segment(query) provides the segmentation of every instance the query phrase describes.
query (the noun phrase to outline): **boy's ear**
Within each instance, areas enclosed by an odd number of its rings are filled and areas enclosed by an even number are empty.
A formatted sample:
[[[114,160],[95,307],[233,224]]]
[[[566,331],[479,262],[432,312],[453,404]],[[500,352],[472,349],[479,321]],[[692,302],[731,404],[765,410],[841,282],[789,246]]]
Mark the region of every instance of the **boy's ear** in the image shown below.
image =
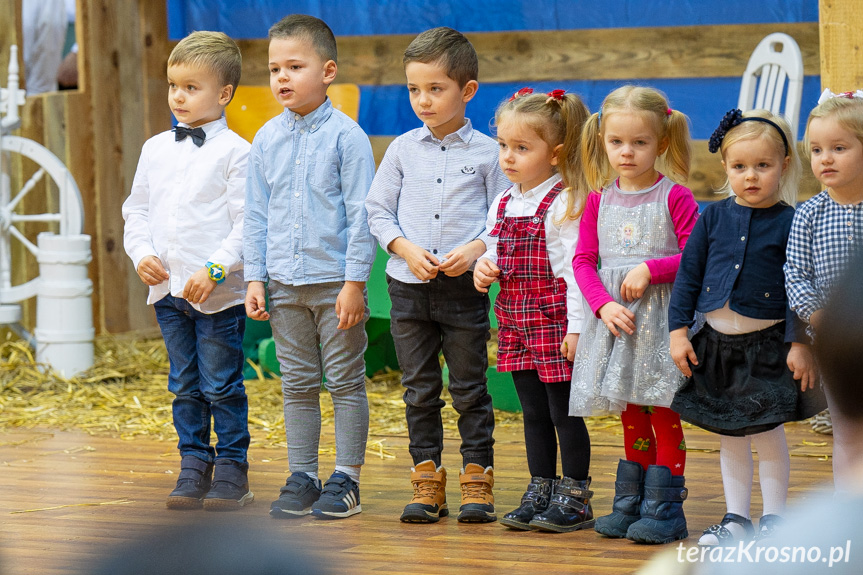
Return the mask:
[[[462,99],[464,103],[468,102],[476,95],[478,88],[478,82],[474,80],[469,80],[466,84],[462,90]]]
[[[552,153],[551,161],[550,162],[552,166],[557,166],[559,162],[560,154],[564,144],[559,144],[553,148]]]
[[[226,107],[231,100],[234,92],[234,86],[229,84],[222,87],[219,98],[219,104]]]
[[[335,80],[337,72],[337,66],[336,62],[332,60],[329,60],[324,63],[323,68],[323,74],[324,72],[323,80],[324,84],[329,85]]]

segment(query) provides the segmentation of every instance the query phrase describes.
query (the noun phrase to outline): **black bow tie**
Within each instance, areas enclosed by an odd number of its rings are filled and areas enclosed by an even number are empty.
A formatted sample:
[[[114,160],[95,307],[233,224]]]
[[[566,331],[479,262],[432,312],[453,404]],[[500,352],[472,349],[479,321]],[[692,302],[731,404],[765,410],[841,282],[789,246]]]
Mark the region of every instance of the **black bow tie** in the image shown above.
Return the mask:
[[[196,146],[201,147],[205,141],[206,135],[205,131],[201,127],[191,128],[176,126],[172,129],[175,133],[175,141],[183,141],[187,136],[191,136],[193,142]]]

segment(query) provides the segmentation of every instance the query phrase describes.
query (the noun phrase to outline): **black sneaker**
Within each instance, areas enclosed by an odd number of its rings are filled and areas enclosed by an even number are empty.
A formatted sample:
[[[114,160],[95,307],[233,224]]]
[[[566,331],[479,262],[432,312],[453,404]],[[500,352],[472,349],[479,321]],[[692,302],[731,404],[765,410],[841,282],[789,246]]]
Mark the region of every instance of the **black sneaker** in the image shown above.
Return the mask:
[[[249,490],[249,486],[247,474],[248,470],[248,463],[241,463],[226,459],[217,459],[215,462],[212,486],[204,499],[204,509],[210,511],[230,511],[239,509],[248,504],[252,503],[254,499],[253,493]]]
[[[307,515],[312,512],[312,506],[319,498],[321,494],[321,485],[320,480],[312,478],[304,472],[294,472],[287,478],[286,485],[280,488],[280,494],[278,499],[271,503],[269,515],[275,518],[295,518]]]
[[[199,509],[203,507],[203,499],[210,489],[213,472],[213,463],[204,461],[194,456],[188,455],[181,459],[181,469],[175,489],[169,495],[166,502],[167,509]]]
[[[312,515],[321,519],[332,519],[345,518],[357,514],[362,511],[358,484],[345,474],[341,472],[335,472],[324,484],[320,497],[312,506]]]

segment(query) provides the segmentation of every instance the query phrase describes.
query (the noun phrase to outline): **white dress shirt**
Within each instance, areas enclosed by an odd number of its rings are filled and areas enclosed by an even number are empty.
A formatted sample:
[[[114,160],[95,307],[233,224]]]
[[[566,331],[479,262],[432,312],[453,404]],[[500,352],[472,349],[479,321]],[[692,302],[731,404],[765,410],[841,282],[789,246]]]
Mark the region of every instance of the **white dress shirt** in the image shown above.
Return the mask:
[[[174,133],[167,131],[150,138],[143,146],[130,195],[123,204],[122,213],[125,221],[124,246],[136,269],[143,258],[152,255],[158,257],[170,276],[168,280],[149,288],[148,304],[152,304],[170,294],[181,298],[185,286],[192,275],[210,262],[223,265],[227,273],[227,280],[217,286],[204,303],[191,305],[203,313],[215,313],[243,302],[245,290],[242,268],[243,224],[247,159],[251,144],[228,128],[224,117],[202,126],[207,138],[201,148],[195,145],[191,137],[176,142]]]
[[[581,333],[584,316],[581,293],[574,277],[572,262],[578,238],[580,219],[573,219],[566,217],[566,193],[561,192],[553,201],[545,217],[546,249],[554,276],[565,280],[567,287],[567,301],[568,333]],[[505,217],[525,217],[533,215],[548,192],[562,179],[556,174],[535,188],[522,192],[520,185],[516,184],[495,198],[488,213],[486,224],[486,236],[495,227],[500,199],[509,194],[511,198],[506,205]],[[487,251],[482,256],[497,264],[497,236],[488,236]]]

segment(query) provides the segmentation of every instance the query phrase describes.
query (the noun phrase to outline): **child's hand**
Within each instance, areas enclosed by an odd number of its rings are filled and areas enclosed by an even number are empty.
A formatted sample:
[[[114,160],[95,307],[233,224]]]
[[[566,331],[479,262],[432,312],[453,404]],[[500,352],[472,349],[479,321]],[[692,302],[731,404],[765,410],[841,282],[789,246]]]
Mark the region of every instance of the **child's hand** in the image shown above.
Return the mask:
[[[635,315],[633,312],[617,302],[610,302],[603,305],[599,310],[599,314],[602,321],[615,337],[620,337],[618,327],[622,329],[629,335],[633,335],[635,330]]]
[[[787,366],[793,373],[794,380],[800,380],[802,392],[814,388],[817,378],[816,364],[810,346],[799,343],[793,342],[787,356]]]
[[[496,280],[500,273],[500,268],[490,260],[486,258],[481,258],[477,263],[473,275],[475,288],[482,293],[488,293],[488,287]]]
[[[561,345],[560,352],[569,362],[573,362],[580,334],[576,333],[567,333]]]
[[[145,257],[140,261],[136,270],[142,282],[149,286],[155,286],[169,279],[169,275],[162,264],[159,258],[151,255]]]
[[[671,331],[670,336],[670,353],[674,362],[683,375],[690,378],[692,374],[689,362],[694,365],[698,365],[698,360],[687,334],[688,328],[684,327]]]
[[[389,245],[390,250],[403,258],[406,262],[411,272],[419,279],[425,281],[433,279],[437,276],[438,270],[440,263],[436,257],[426,250],[414,244],[403,237],[399,237]]]
[[[464,274],[476,260],[480,256],[485,252],[485,244],[480,240],[475,240],[465,245],[456,248],[444,255],[438,269],[442,272],[451,277],[456,277]]]
[[[621,286],[621,296],[626,302],[631,302],[642,297],[646,288],[650,285],[651,275],[648,266],[643,262],[628,272]]]
[[[247,316],[252,319],[262,321],[266,321],[270,319],[270,315],[266,310],[266,290],[264,282],[256,281],[248,282],[244,305]]]
[[[209,278],[209,271],[205,266],[193,274],[185,286],[183,292],[182,297],[191,303],[202,303],[206,301],[218,283]]]
[[[346,330],[356,325],[363,319],[365,312],[365,301],[363,293],[364,282],[346,281],[336,300],[335,311],[340,320],[337,329]]]

